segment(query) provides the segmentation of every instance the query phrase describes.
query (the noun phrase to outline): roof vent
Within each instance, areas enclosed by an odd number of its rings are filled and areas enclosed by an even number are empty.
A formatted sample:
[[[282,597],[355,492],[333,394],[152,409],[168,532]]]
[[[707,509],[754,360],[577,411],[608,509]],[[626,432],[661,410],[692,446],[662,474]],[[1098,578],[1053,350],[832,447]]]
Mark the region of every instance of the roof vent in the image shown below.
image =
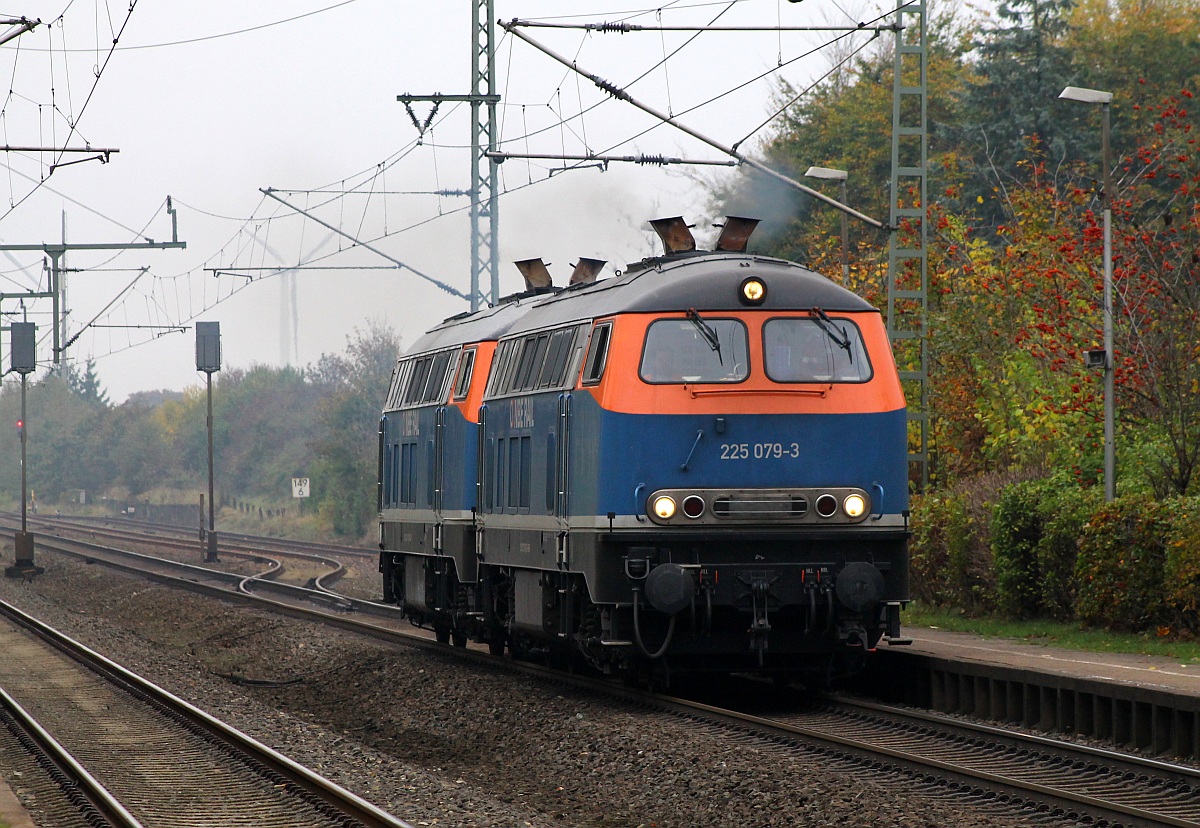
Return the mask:
[[[598,274],[607,261],[603,260],[581,257],[575,266],[569,281],[569,285],[586,284],[591,284],[595,282]]]
[[[652,220],[650,223],[664,244],[665,255],[671,255],[683,252],[694,251],[696,247],[695,240],[688,226],[682,216],[669,218]]]
[[[514,263],[524,278],[526,290],[539,292],[546,291],[552,288],[552,278],[546,266],[540,258],[518,261]]]
[[[727,216],[716,244],[716,250],[730,252],[745,252],[749,239],[760,220],[753,218],[734,216]]]

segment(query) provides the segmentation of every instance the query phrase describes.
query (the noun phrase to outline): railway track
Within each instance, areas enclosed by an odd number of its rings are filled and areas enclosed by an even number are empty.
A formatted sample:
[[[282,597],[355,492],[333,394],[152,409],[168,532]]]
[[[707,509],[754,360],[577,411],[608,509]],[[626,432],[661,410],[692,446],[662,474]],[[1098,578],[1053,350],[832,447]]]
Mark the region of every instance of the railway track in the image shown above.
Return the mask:
[[[516,670],[683,717],[699,726],[733,731],[735,739],[761,739],[765,749],[813,751],[827,761],[884,781],[959,801],[964,797],[1005,813],[1035,814],[1052,821],[1095,825],[1200,826],[1200,770],[928,714],[915,714],[877,706],[849,707],[847,702],[815,709],[797,710],[797,701],[780,700],[776,710],[736,709],[691,699],[666,697],[614,686],[610,681],[588,679],[509,660],[501,661],[472,649],[453,652],[488,669]],[[278,611],[396,643],[449,651],[431,642],[427,635],[416,636],[397,625],[394,609],[386,623],[353,617],[367,611],[387,616],[385,608],[365,602],[348,601],[324,608],[312,604],[328,598],[316,590],[288,587],[288,597],[259,595],[239,592],[246,601],[268,601]],[[201,589],[193,566],[186,575],[168,576],[156,570],[156,579],[175,578],[178,585],[191,589]],[[227,582],[220,587],[206,586],[211,594],[232,593]],[[768,695],[758,691],[740,695],[761,700]],[[55,539],[54,545],[80,543]]]
[[[131,537],[137,536],[176,540],[194,550],[200,549],[197,543],[197,529],[175,525],[85,516],[57,517],[39,516],[28,519],[33,526],[72,528],[81,530],[101,528],[107,531],[124,533]],[[217,530],[221,541],[232,549],[247,552],[259,552],[302,553],[311,557],[360,558],[373,561],[378,559],[378,549],[243,534]]]
[[[343,548],[327,544],[299,543],[242,535],[222,535],[220,554],[226,558],[252,565],[264,559],[278,561],[278,571],[271,577],[281,577],[285,571],[284,561],[300,563],[305,572],[304,577],[313,581],[318,588],[333,591],[333,586],[346,572],[346,558],[376,561],[378,553],[349,547]],[[174,526],[155,524],[138,525],[107,520],[82,520],[78,518],[41,518],[29,522],[35,530],[58,537],[126,542],[138,546],[152,544],[157,550],[172,550],[179,560],[198,560],[201,544],[194,531]],[[4,519],[16,520],[15,516],[0,515]],[[314,570],[323,570],[313,576]]]
[[[87,824],[127,828],[208,824],[252,824],[259,826],[404,828],[408,825],[46,625],[9,604],[0,601],[0,649],[5,655],[2,698],[8,723],[26,747],[43,755]]]
[[[918,785],[934,785],[1002,805],[1010,805],[1073,822],[1083,821],[1095,825],[1200,826],[1200,769],[1112,751],[969,721],[844,698],[829,698],[809,711],[737,712],[730,722],[752,728],[768,736],[810,739],[822,743],[831,756],[875,764],[883,761]],[[729,715],[729,710],[714,707],[710,712],[719,718]]]
[[[148,535],[125,529],[66,526],[64,521],[42,524],[42,529],[52,529],[55,533],[44,532],[36,537],[37,548],[107,565],[159,581],[236,599],[237,595],[248,596],[253,593],[258,601],[275,605],[279,609],[313,603],[345,611],[353,611],[399,622],[400,613],[396,607],[339,593],[332,585],[345,572],[342,562],[323,554],[278,550],[269,553],[252,547],[222,553],[237,561],[233,566],[228,560],[212,565],[195,564],[179,558],[195,556],[196,544],[173,539],[164,540],[154,533]],[[301,584],[284,580],[289,560],[303,560],[306,569]],[[176,554],[170,558],[122,548],[125,543],[138,546],[165,547]],[[15,517],[0,515],[0,527],[15,528]],[[316,576],[308,575],[311,566],[321,566],[326,571]]]

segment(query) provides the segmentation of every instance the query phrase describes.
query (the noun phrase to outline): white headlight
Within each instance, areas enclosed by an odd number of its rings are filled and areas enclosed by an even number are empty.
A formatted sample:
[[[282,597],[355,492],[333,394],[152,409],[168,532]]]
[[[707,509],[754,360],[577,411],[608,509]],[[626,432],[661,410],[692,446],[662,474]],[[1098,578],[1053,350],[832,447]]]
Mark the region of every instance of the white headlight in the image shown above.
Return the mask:
[[[851,518],[856,518],[862,516],[866,509],[866,502],[863,496],[858,494],[849,494],[843,502],[843,510],[846,515]]]
[[[677,506],[675,501],[671,496],[663,495],[654,500],[653,505],[653,510],[656,516],[663,520],[670,519],[676,512]]]

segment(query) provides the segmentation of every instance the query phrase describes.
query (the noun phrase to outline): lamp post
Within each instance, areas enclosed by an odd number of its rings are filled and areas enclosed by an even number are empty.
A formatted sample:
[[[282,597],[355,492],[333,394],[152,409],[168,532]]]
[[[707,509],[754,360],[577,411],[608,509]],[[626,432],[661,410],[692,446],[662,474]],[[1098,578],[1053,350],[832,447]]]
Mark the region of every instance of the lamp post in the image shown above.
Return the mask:
[[[809,167],[804,176],[824,180],[835,180],[840,182],[839,200],[845,206],[847,199],[847,185],[848,173],[843,170],[813,166]],[[848,216],[843,210],[841,216],[841,244],[843,284],[849,284]]]
[[[1110,152],[1110,109],[1113,96],[1111,92],[1075,87],[1066,87],[1058,98],[1084,103],[1101,105],[1102,119],[1102,151],[1103,263],[1104,382],[1104,453],[1105,501],[1112,501],[1115,497],[1116,482],[1115,473],[1114,363],[1113,338],[1113,284],[1112,261],[1112,190]]]
[[[206,535],[206,547],[205,562],[216,562],[218,558],[217,537],[215,528],[213,440],[212,385],[212,374],[220,370],[221,356],[219,322],[196,322],[196,370],[205,372],[207,380],[207,426],[208,448],[208,525]]]

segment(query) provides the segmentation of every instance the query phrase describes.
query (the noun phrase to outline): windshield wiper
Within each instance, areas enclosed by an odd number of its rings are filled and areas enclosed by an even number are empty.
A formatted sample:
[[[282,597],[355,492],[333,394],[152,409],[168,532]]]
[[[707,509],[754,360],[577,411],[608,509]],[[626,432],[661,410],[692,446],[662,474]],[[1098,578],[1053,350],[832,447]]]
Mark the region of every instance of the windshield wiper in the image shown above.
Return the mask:
[[[853,354],[850,339],[844,328],[837,328],[830,317],[820,308],[814,307],[811,312],[815,315],[814,321],[830,338],[837,345],[846,351],[848,355],[849,362],[853,365]]]
[[[712,326],[705,322],[694,308],[687,309],[687,317],[701,334],[711,349],[716,352],[720,363],[723,365],[720,343],[718,334]]]

